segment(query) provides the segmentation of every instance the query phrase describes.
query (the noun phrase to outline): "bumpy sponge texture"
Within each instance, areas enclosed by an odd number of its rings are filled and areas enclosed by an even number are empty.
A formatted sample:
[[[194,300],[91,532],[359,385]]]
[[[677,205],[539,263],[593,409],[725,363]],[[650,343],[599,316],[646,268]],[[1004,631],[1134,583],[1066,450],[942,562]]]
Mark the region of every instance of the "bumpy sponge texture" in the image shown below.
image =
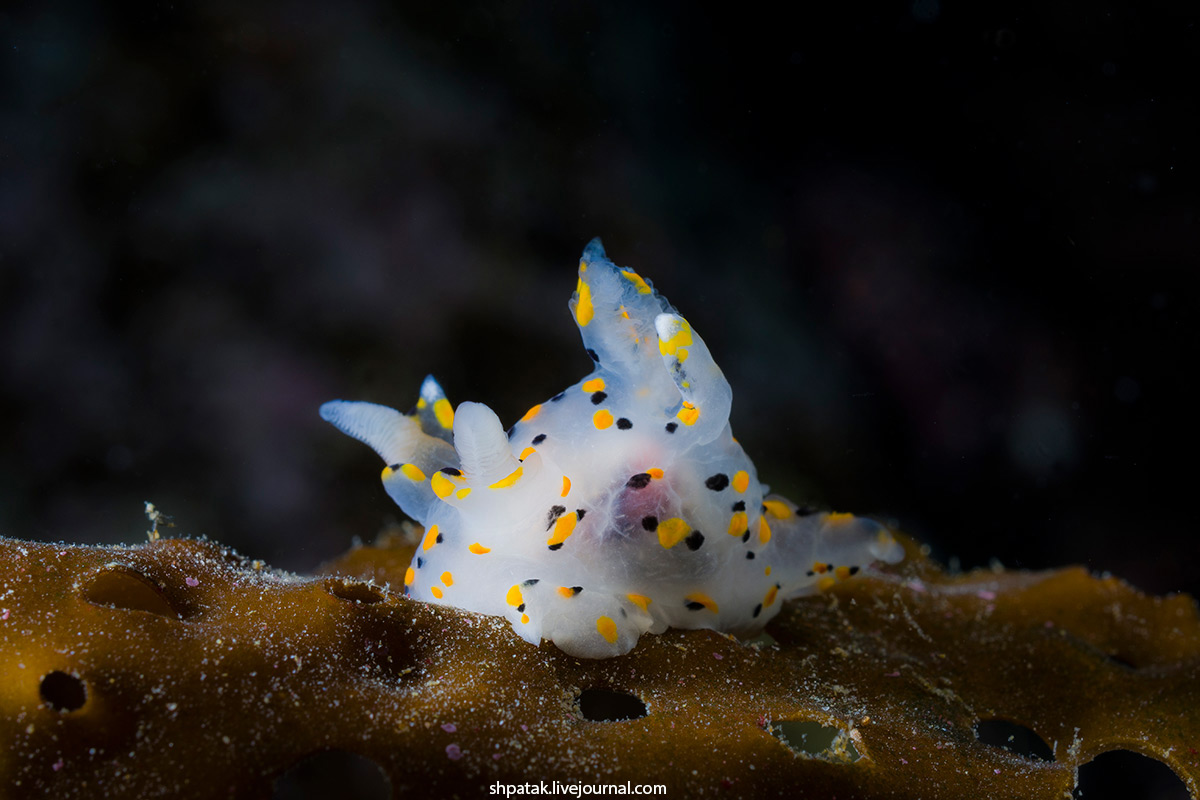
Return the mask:
[[[274,779],[297,761],[329,749],[359,754],[381,766],[396,794],[485,796],[491,784],[539,781],[665,783],[673,796],[1060,797],[1070,793],[1076,767],[1112,748],[1132,748],[1167,763],[1195,794],[1200,786],[1200,622],[1191,597],[1147,598],[1116,578],[1095,578],[1078,568],[1042,573],[988,571],[948,577],[911,548],[904,564],[880,575],[853,577],[821,595],[792,602],[768,628],[769,637],[748,643],[711,630],[675,631],[644,639],[629,655],[600,661],[578,660],[547,644],[531,648],[504,620],[410,600],[399,593],[413,549],[404,536],[355,549],[311,578],[274,571],[211,542],[175,538],[131,547],[67,546],[0,539],[0,795],[7,797],[270,797]],[[1051,760],[1031,758],[978,740],[975,731],[986,720],[1017,722],[1044,740]],[[796,752],[777,734],[802,721],[836,731],[835,744],[815,753]],[[597,696],[627,696],[637,718],[610,722],[579,704]]]

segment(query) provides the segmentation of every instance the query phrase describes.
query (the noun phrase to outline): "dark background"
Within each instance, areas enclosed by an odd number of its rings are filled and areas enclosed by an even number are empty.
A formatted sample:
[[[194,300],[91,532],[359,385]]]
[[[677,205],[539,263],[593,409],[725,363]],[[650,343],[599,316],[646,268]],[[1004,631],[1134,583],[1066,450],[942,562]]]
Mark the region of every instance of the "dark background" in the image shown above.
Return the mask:
[[[506,422],[582,376],[590,367],[566,308],[581,247],[600,234],[615,260],[651,278],[704,335],[735,389],[733,428],[768,483],[788,496],[888,518],[962,564],[1044,568],[1080,562],[1156,593],[1200,589],[1200,539],[1194,526],[1197,215],[1199,33],[1191,4],[1115,2],[802,4],[787,17],[747,5],[482,3],[474,5],[156,3],[140,9],[46,3],[0,14],[0,416],[0,534],[31,539],[114,543],[144,539],[143,499],[155,501],[187,535],[209,535],[278,566],[306,571],[400,516],[378,484],[379,459],[317,418],[320,402],[341,397],[411,407],[422,376],[435,372],[454,401],[486,400]]]

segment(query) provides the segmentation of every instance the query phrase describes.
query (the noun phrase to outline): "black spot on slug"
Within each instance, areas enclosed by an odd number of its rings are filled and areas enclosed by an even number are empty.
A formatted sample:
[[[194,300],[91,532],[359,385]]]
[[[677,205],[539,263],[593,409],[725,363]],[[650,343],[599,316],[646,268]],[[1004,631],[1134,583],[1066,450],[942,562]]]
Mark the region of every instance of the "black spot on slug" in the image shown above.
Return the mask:
[[[458,477],[462,476],[462,472],[458,469],[451,467],[445,467],[440,469],[440,472],[444,473],[451,476]]]
[[[648,486],[651,480],[650,474],[642,472],[631,476],[627,482],[626,486],[631,488],[640,490]]]
[[[732,511],[736,512],[745,510],[745,502],[740,500],[733,504]]]
[[[709,489],[715,491],[720,491],[728,487],[730,481],[727,475],[723,473],[718,473],[708,477],[705,481],[705,486]]]
[[[557,402],[561,400],[565,396],[565,392],[560,392],[551,398],[549,402]]]
[[[684,539],[685,543],[690,550],[695,551],[701,547],[705,538],[701,532],[697,530],[695,530]]]
[[[547,517],[547,526],[546,530],[549,531],[553,526],[558,517],[560,517],[566,510],[565,506],[557,505],[553,505],[549,511]]]
[[[531,440],[531,444],[536,446],[542,443],[546,438],[546,434],[542,433],[537,435]]]
[[[643,518],[641,524],[644,530],[651,532],[655,532],[659,524],[658,517],[651,515]]]
[[[762,608],[761,603],[755,606],[753,613],[753,617],[756,618],[760,615]]]
[[[632,422],[626,418],[622,417],[617,420],[616,425],[618,429],[623,430],[628,430],[632,428]]]
[[[588,348],[586,351],[587,354],[594,362],[599,363],[600,359],[594,349]]]
[[[602,391],[596,391],[591,395],[590,399],[592,404],[597,405],[601,404],[607,397],[606,393]]]
[[[676,422],[670,422],[666,424],[665,429],[669,433],[674,433],[678,426]]]

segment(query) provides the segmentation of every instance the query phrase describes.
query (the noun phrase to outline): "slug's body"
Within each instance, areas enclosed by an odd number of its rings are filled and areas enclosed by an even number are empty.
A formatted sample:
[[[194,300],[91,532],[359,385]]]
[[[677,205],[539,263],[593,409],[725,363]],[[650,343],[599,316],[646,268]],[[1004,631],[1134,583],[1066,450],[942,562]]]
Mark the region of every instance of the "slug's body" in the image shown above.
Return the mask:
[[[382,481],[394,501],[427,529],[406,576],[405,592],[414,598],[507,617],[518,634],[533,644],[548,638],[570,655],[597,658],[629,652],[643,632],[659,633],[671,627],[754,633],[780,610],[783,599],[819,591],[875,560],[898,561],[902,551],[885,528],[867,519],[800,508],[779,496],[768,496],[728,424],[732,390],[701,339],[645,279],[608,261],[598,239],[585,248],[571,309],[596,369],[585,379],[531,409],[506,433],[497,416],[485,405],[465,401],[455,411],[432,376],[425,380],[416,409],[408,415],[370,403],[335,401],[322,406],[321,417],[373,447],[387,462]]]

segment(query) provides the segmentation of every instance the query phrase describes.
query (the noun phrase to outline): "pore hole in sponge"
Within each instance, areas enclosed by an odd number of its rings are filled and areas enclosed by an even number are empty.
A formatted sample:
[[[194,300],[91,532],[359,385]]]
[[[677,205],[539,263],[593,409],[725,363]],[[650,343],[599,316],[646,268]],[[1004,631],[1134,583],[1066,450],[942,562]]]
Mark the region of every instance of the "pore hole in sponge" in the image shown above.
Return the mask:
[[[154,581],[133,568],[118,564],[110,564],[92,575],[82,588],[82,597],[92,604],[114,608],[147,612],[174,619],[181,619],[183,615]]]
[[[337,797],[352,800],[385,800],[392,797],[391,784],[380,766],[370,759],[355,753],[342,750],[326,750],[306,756],[284,772],[275,781],[271,800],[317,800],[321,798]]]
[[[378,603],[386,597],[380,589],[367,583],[351,579],[337,578],[328,578],[325,583],[326,591],[333,595],[342,599],[358,603],[367,604]]]
[[[66,672],[56,670],[48,673],[42,678],[39,688],[40,696],[49,707],[59,712],[70,712],[80,709],[85,705],[87,698],[87,691],[84,682],[78,677]]]
[[[770,728],[770,733],[794,752],[800,755],[847,763],[858,761],[861,757],[844,730],[836,726],[828,726],[812,720],[786,720],[775,722]]]
[[[647,709],[643,701],[634,695],[617,690],[598,688],[590,688],[582,691],[578,701],[580,712],[585,719],[591,721],[621,721],[641,718],[647,716]]]
[[[974,729],[978,741],[1032,759],[1051,762],[1056,760],[1052,749],[1035,731],[1021,724],[1003,719],[989,719],[976,722]]]
[[[1071,797],[1086,800],[1112,800],[1138,797],[1156,800],[1188,800],[1190,794],[1184,781],[1167,765],[1155,759],[1127,750],[1113,750],[1104,753],[1079,767],[1077,785]]]

